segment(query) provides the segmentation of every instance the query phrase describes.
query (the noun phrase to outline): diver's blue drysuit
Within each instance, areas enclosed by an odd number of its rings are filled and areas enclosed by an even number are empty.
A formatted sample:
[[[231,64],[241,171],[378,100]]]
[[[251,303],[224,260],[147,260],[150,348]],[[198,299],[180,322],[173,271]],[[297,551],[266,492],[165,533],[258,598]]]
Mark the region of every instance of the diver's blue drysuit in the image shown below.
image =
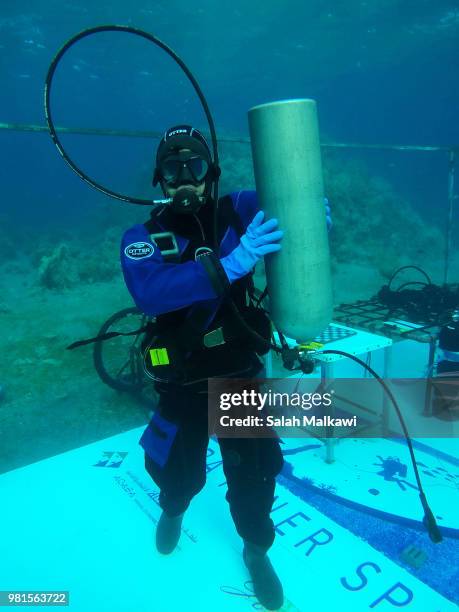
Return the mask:
[[[121,262],[126,285],[139,309],[146,314],[155,317],[159,331],[166,338],[177,337],[195,308],[207,309],[208,316],[201,335],[219,328],[236,330],[234,315],[225,300],[228,291],[240,310],[246,308],[246,294],[252,285],[251,273],[222,290],[212,274],[212,265],[204,265],[202,259],[195,256],[205,247],[213,248],[213,203],[209,198],[196,215],[177,215],[168,207],[153,211],[150,221],[135,226],[124,233],[121,246]],[[263,366],[247,336],[208,348],[201,344],[186,353],[187,376],[184,380],[155,383],[160,399],[154,415],[141,440],[145,453],[145,467],[160,489],[159,505],[170,517],[184,513],[192,498],[204,487],[206,476],[206,458],[208,439],[207,379],[214,376],[248,378],[262,374]],[[275,477],[281,470],[283,462],[278,438],[218,438],[228,490],[226,496],[237,531],[242,538],[268,550],[274,539],[274,528],[270,513],[274,497]],[[256,191],[241,191],[219,199],[219,257],[224,257],[239,245],[239,240],[258,210]],[[169,257],[161,254],[172,245],[169,239],[164,249],[159,246],[161,237],[152,240],[150,235],[168,231],[175,235],[179,254]]]

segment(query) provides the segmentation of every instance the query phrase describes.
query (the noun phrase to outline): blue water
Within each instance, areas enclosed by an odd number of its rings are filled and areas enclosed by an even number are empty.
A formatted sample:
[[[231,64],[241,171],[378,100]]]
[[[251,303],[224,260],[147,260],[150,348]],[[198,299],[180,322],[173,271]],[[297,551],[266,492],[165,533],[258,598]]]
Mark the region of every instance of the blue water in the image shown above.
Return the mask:
[[[61,46],[80,30],[103,24],[123,24],[143,29],[157,36],[183,59],[204,90],[221,140],[228,136],[248,137],[247,111],[256,104],[290,98],[312,98],[317,101],[322,141],[374,145],[426,145],[440,147],[459,146],[459,6],[457,0],[351,0],[325,3],[318,0],[196,0],[190,3],[179,0],[84,1],[74,0],[3,0],[0,6],[0,124],[45,125],[43,94],[48,66]],[[58,67],[52,87],[52,115],[57,126],[162,132],[176,123],[190,123],[207,131],[208,125],[194,90],[179,67],[155,45],[126,33],[107,33],[84,39],[69,50]],[[83,268],[88,247],[85,232],[89,226],[100,240],[119,241],[106,231],[123,225],[114,223],[115,211],[129,211],[129,224],[146,220],[147,212],[108,199],[85,184],[64,164],[48,134],[0,128],[0,241],[0,253],[7,263],[20,253],[33,254],[26,266],[35,273],[42,257],[73,233],[72,248],[80,255]],[[450,599],[458,595],[453,573],[458,541],[446,538],[443,546],[435,548],[424,535],[410,525],[381,524],[380,519],[303,486],[284,472],[283,483],[306,501],[403,567],[400,555],[409,543],[418,545],[429,556],[421,569],[404,568]],[[345,149],[336,154],[337,159],[356,160],[393,189],[394,199],[406,200],[427,224],[444,228],[447,209],[448,153]],[[61,135],[65,149],[82,170],[107,187],[137,197],[154,197],[150,183],[156,139],[71,135]],[[107,300],[90,321],[90,315],[82,310],[83,326],[78,328],[80,313],[66,308],[73,298],[52,304],[54,294],[35,280],[33,297],[42,294],[50,301],[36,304],[38,315],[52,307],[67,317],[59,329],[68,324],[73,340],[92,335],[115,308],[107,291]],[[35,368],[35,352],[29,356],[29,332],[15,319],[7,324],[18,335],[9,346],[20,368],[4,383],[11,398],[20,375]],[[49,391],[53,362],[61,364],[61,354],[52,355],[49,372],[27,386],[31,405],[42,410],[37,389],[45,388],[47,406],[74,402],[79,420],[87,419],[75,399],[75,391]],[[33,444],[49,453],[48,429],[57,431],[64,442],[68,424],[47,427],[39,414],[40,429],[35,429],[31,410],[29,431],[38,432]],[[63,352],[64,340],[52,334],[45,317],[38,333],[38,357],[47,355],[44,338]],[[19,271],[9,288],[20,303],[24,285]],[[67,389],[67,379],[76,372],[67,362],[55,377]],[[27,334],[27,351],[19,356],[14,351]],[[459,247],[457,215],[454,216],[453,239]],[[87,351],[80,360],[92,373]],[[0,315],[13,311],[0,302]],[[233,190],[247,188],[248,184],[234,184]],[[331,202],[332,210],[339,210],[340,202]],[[101,400],[97,409],[108,410]],[[15,397],[18,407],[24,397]]]
[[[154,33],[182,57],[201,85],[208,100],[220,135],[229,132],[247,135],[247,110],[255,104],[288,97],[311,97],[317,100],[322,137],[326,140],[378,144],[450,145],[459,143],[457,112],[459,105],[459,11],[456,1],[333,2],[267,1],[137,2],[60,2],[51,0],[38,2],[3,2],[0,15],[0,55],[2,79],[0,122],[44,124],[43,83],[51,58],[68,38],[85,28],[107,23],[128,24]],[[194,92],[174,63],[154,45],[126,34],[105,34],[83,40],[70,50],[58,68],[53,91],[54,120],[60,125],[160,130],[183,120],[207,128]],[[99,201],[87,187],[70,177],[46,136],[0,132],[2,149],[8,152],[8,171],[2,175],[2,207],[10,215],[29,213],[32,223],[53,221],[62,214],[62,200],[79,209]],[[393,183],[402,195],[409,198],[426,220],[443,224],[447,184],[445,154],[403,154],[391,152],[381,155],[362,153],[372,168]],[[108,183],[117,175],[120,189],[139,191],[139,185],[134,182],[140,167],[150,167],[155,142],[68,136],[62,140],[85,170]]]

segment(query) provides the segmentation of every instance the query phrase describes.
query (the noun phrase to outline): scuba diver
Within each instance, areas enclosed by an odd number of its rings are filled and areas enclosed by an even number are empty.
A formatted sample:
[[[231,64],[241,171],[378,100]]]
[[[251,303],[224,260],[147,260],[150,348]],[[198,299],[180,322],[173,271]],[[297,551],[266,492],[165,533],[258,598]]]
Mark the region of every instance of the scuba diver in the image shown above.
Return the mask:
[[[217,176],[207,142],[199,131],[188,125],[177,125],[166,131],[157,149],[153,185],[159,184],[166,198],[165,203],[152,211],[150,219],[127,230],[122,238],[121,261],[125,283],[138,308],[148,316],[155,317],[153,343],[145,342],[145,364],[152,371],[159,400],[153,416],[140,441],[145,451],[145,468],[160,490],[159,501],[162,512],[156,528],[156,548],[162,554],[171,554],[179,541],[183,516],[194,496],[204,487],[206,479],[206,456],[209,439],[208,420],[208,378],[215,377],[250,379],[261,375],[264,366],[258,357],[269,350],[264,343],[258,343],[239,325],[226,299],[231,297],[242,315],[269,341],[271,334],[270,322],[263,310],[247,306],[247,298],[253,298],[253,274],[255,265],[262,257],[280,250],[283,233],[278,227],[277,219],[264,220],[264,213],[258,209],[256,191],[242,191],[219,198],[218,221],[220,255],[214,252],[214,202],[211,196],[212,183]],[[283,587],[266,553],[273,543],[276,532],[270,514],[274,498],[275,478],[282,469],[283,459],[278,436],[259,438],[218,438],[227,485],[226,499],[237,531],[243,540],[243,558],[253,581],[254,591],[260,603],[270,610],[280,608],[283,603]]]
[[[262,373],[264,367],[258,358],[269,350],[271,323],[263,310],[254,306],[253,269],[259,260],[280,250],[283,233],[277,227],[277,219],[265,221],[254,191],[240,191],[212,201],[212,185],[217,195],[219,171],[215,128],[207,103],[194,77],[174,51],[151,34],[130,26],[104,25],[82,31],[65,43],[51,62],[45,82],[45,115],[51,137],[61,157],[81,179],[104,194],[125,202],[150,205],[151,201],[127,196],[108,189],[94,180],[78,167],[65,151],[53,122],[51,108],[51,89],[56,68],[66,51],[82,38],[101,32],[129,32],[156,44],[179,64],[198,94],[210,126],[215,164],[205,138],[192,126],[180,125],[167,130],[158,146],[152,186],[159,183],[166,198],[152,210],[150,221],[134,226],[124,233],[121,248],[121,263],[126,285],[140,311],[153,318],[143,342],[145,370],[155,382],[160,401],[139,442],[145,450],[145,468],[160,489],[159,502],[162,512],[156,528],[156,547],[161,554],[170,554],[178,544],[183,516],[192,499],[204,486],[206,479],[206,458],[209,439],[208,414],[208,380],[215,377],[253,379]],[[283,606],[283,588],[267,555],[276,535],[270,515],[274,497],[275,479],[282,469],[283,459],[278,436],[258,438],[218,438],[227,485],[226,499],[237,531],[243,540],[243,558],[251,576],[256,597],[269,610]],[[376,372],[354,355],[333,349],[319,352],[345,356],[360,364],[383,386],[397,413],[407,442],[424,512],[423,522],[433,543],[441,542],[442,536],[423,490],[411,442],[399,408],[390,390]],[[118,335],[138,335],[143,329],[125,334],[110,332],[88,340],[74,342],[69,349]],[[457,350],[445,341],[445,362]],[[330,210],[326,205],[327,227],[331,227]],[[297,102],[315,104],[312,100],[291,100]],[[309,117],[307,124],[315,126],[317,122]],[[304,167],[299,163],[297,169],[300,177]],[[286,147],[289,162],[291,149]]]

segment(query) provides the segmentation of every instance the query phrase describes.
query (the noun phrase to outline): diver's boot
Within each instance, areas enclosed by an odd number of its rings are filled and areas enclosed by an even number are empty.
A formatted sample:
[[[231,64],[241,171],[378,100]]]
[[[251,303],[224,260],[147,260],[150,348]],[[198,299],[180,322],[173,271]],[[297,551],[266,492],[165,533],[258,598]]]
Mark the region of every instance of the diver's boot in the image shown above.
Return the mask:
[[[182,521],[184,513],[174,517],[170,517],[163,511],[158,522],[156,530],[156,547],[159,552],[165,555],[171,553],[176,547],[180,538]]]
[[[276,610],[282,607],[284,601],[283,588],[281,583],[269,559],[266,554],[266,550],[259,546],[244,540],[243,558],[251,576],[253,582],[254,592],[258,600],[263,606],[269,610]]]

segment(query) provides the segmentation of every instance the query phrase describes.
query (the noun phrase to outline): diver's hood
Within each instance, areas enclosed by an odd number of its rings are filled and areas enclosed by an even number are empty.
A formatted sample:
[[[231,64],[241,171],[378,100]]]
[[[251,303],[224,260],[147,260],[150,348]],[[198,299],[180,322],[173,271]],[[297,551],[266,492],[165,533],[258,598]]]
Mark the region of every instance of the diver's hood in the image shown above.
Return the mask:
[[[201,157],[208,163],[208,171],[204,181],[205,187],[203,197],[205,202],[211,195],[212,186],[213,182],[217,180],[220,175],[220,168],[214,164],[212,158],[210,150],[204,137],[200,132],[191,126],[187,125],[179,125],[169,129],[165,134],[158,147],[156,155],[156,163],[152,183],[155,187],[159,182],[164,195],[167,196],[159,169],[160,162],[172,153],[176,153],[182,149],[189,149],[192,153]],[[188,211],[188,206],[184,208]],[[176,208],[179,210],[180,206]]]
[[[165,141],[161,142],[158,148],[156,158],[156,168],[158,168],[160,162],[169,155],[182,149],[187,149],[205,159],[208,162],[209,168],[212,164],[212,160],[208,148],[197,139],[186,134],[179,134],[169,138]]]

